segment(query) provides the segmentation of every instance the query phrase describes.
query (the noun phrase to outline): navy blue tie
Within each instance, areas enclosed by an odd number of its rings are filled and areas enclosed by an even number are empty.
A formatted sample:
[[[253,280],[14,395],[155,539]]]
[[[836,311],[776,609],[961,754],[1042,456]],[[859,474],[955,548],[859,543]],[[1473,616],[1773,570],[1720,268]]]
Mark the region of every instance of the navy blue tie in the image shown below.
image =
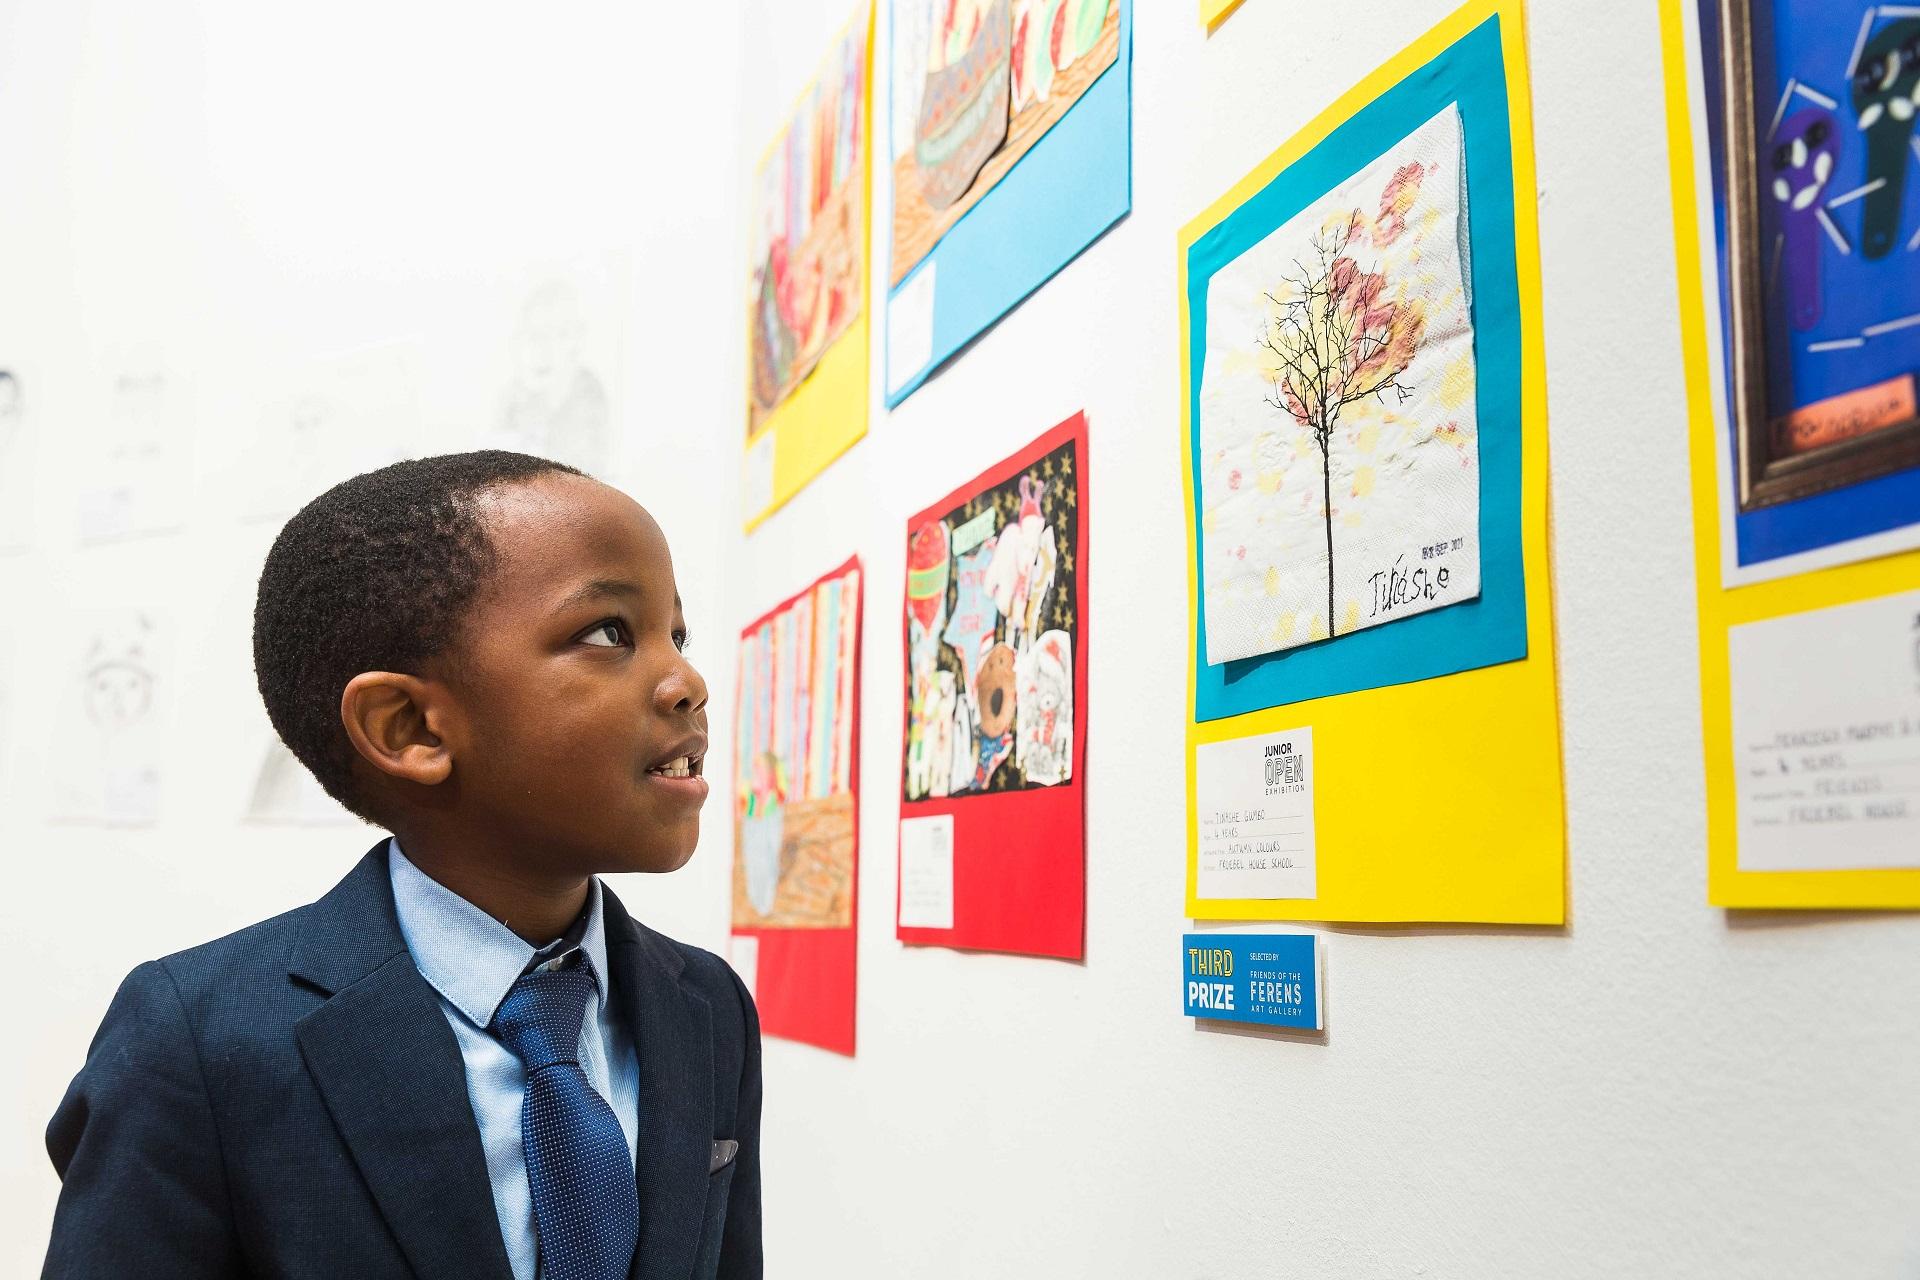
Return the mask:
[[[527,1076],[521,1128],[539,1248],[540,1280],[623,1280],[628,1275],[638,1236],[637,1184],[623,1130],[608,1102],[592,1089],[578,1061],[578,1047],[587,1002],[597,994],[593,972],[583,964],[567,969],[538,971],[521,976],[500,1006],[492,1023],[493,1034],[521,1060]]]

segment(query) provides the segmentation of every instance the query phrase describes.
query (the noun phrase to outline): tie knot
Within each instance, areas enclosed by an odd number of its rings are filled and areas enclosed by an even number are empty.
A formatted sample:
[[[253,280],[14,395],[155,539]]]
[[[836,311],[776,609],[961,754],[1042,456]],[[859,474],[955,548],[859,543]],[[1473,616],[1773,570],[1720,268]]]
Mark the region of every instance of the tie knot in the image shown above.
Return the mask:
[[[555,1063],[578,1061],[578,1048],[587,1001],[597,992],[591,968],[581,964],[569,969],[532,972],[519,978],[497,1010],[491,1027],[496,1037],[519,1058],[528,1074]]]

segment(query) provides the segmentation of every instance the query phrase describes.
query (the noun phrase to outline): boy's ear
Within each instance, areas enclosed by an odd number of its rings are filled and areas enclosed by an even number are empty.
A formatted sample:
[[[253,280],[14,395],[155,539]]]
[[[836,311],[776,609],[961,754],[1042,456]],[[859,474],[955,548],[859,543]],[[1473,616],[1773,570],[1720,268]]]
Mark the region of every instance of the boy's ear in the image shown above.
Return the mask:
[[[423,785],[437,785],[451,775],[452,754],[436,730],[437,712],[430,684],[416,677],[394,672],[363,672],[348,682],[341,699],[341,715],[344,727],[356,751],[372,766],[386,775]]]

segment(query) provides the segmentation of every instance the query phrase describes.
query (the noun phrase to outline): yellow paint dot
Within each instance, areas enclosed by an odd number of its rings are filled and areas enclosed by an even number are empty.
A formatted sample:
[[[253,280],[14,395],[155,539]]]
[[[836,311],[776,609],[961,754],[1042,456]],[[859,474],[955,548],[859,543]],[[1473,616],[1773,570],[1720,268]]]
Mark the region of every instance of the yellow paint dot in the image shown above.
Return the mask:
[[[1471,397],[1474,389],[1472,356],[1467,355],[1449,363],[1436,390],[1436,397],[1442,406],[1450,410],[1457,409]]]
[[[1270,495],[1278,491],[1284,477],[1284,471],[1278,470],[1260,472],[1257,478],[1258,487],[1264,493]]]
[[[1373,468],[1369,466],[1356,467],[1353,480],[1352,492],[1355,497],[1363,497],[1369,494],[1373,489],[1375,480],[1375,473]]]

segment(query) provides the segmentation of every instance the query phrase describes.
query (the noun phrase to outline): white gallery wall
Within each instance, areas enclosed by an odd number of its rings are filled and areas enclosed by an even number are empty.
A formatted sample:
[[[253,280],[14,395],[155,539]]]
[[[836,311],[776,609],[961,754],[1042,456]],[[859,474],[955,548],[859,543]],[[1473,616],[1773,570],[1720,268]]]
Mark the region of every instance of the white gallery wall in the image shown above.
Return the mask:
[[[352,4],[307,10],[216,0],[6,0],[0,26],[0,362],[21,377],[33,442],[30,548],[0,558],[0,927],[11,958],[0,988],[13,1032],[0,1064],[0,1274],[35,1274],[57,1191],[39,1136],[118,980],[133,965],[316,897],[375,839],[365,827],[248,821],[266,741],[249,663],[252,581],[277,523],[248,509],[311,469],[297,452],[262,451],[263,429],[304,385],[381,385],[358,419],[411,422],[409,453],[476,446],[497,429],[528,301],[548,279],[569,280],[615,425],[607,473],[658,514],[671,540],[725,759],[738,626],[855,552],[869,569],[862,783],[858,1057],[769,1042],[764,1141],[772,1276],[1905,1276],[1920,1271],[1919,1003],[1909,989],[1920,929],[1913,915],[1735,913],[1708,908],[1685,434],[1657,22],[1653,5],[1529,4],[1551,422],[1553,563],[1570,848],[1570,924],[1562,930],[1337,926],[1325,930],[1327,1033],[1310,1038],[1197,1027],[1179,1015],[1186,634],[1174,280],[1174,231],[1359,78],[1443,17],[1453,0],[1377,0],[1363,8],[1251,0],[1208,39],[1187,0],[1136,0],[1133,213],[891,415],[874,392],[871,435],[749,538],[738,532],[745,178],[849,8],[847,0],[757,0],[696,6]],[[893,938],[905,518],[1078,409],[1091,418],[1088,960],[1075,964],[902,947]],[[173,658],[153,682],[166,733],[159,817],[135,829],[60,821],[76,677],[98,612],[132,605],[170,619]],[[177,531],[83,546],[76,540],[128,386],[160,378],[183,462]],[[730,831],[721,778],[698,857],[671,878],[616,883],[628,905],[665,932],[724,951]],[[1431,783],[1382,778],[1384,803]],[[888,225],[883,181],[870,227]]]

